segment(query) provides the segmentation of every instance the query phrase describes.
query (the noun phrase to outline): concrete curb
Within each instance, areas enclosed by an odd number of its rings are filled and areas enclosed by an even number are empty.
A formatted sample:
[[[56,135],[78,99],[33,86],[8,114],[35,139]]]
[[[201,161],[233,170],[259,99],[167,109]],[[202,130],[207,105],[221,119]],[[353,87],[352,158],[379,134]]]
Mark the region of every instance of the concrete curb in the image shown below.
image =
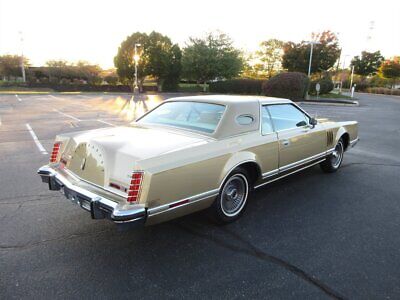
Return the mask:
[[[347,102],[341,101],[330,101],[332,102],[324,101],[301,101],[296,103],[310,105],[318,105],[337,106],[350,106],[354,107],[355,106],[359,106],[359,102],[357,101],[345,101]]]

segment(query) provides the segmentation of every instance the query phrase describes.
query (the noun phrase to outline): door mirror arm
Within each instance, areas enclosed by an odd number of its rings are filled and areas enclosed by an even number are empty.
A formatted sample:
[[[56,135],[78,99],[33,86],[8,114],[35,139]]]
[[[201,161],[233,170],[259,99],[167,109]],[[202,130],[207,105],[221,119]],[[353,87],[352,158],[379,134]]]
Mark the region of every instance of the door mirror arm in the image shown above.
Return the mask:
[[[314,128],[318,123],[318,122],[315,118],[311,117],[313,118],[310,118],[310,122],[311,128]]]

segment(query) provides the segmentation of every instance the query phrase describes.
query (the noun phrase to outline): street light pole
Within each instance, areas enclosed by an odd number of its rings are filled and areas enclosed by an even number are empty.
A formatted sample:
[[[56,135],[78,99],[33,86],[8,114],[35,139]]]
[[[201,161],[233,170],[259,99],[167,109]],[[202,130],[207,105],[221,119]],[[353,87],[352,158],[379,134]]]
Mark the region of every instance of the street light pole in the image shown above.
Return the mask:
[[[339,92],[340,95],[342,93],[342,89],[344,77],[344,73],[343,73],[344,71],[346,58],[351,55],[345,55],[343,59],[342,69],[341,80]]]
[[[308,78],[310,78],[311,74],[312,57],[313,53],[313,46],[314,44],[318,44],[318,42],[314,41],[310,41],[306,43],[309,43],[311,47],[310,52],[309,62],[308,73]],[[308,99],[309,98],[308,89],[307,87],[306,94],[306,99]]]
[[[26,81],[26,77],[24,63],[23,45],[23,36],[21,31],[19,31],[20,36],[21,48],[21,60],[20,64],[21,68],[22,77],[24,84]]]
[[[312,55],[313,53],[313,48],[314,42],[310,42],[311,46],[309,61],[308,76],[309,78],[311,74]]]
[[[137,47],[140,47],[141,45],[142,44],[135,43],[134,46],[134,57],[133,57],[135,64],[135,80],[134,91],[134,95],[138,95],[139,94],[138,79],[138,67],[139,55],[137,53]]]

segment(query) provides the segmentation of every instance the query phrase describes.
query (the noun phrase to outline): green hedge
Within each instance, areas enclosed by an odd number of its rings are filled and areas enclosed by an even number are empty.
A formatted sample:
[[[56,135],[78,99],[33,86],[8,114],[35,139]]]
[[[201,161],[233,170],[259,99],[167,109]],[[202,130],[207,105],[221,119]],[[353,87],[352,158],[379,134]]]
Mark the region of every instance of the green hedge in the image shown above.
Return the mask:
[[[232,79],[234,80],[229,80],[213,82],[209,84],[209,91],[212,93],[235,94],[257,95],[261,94],[261,89],[263,80],[248,79]]]
[[[285,72],[287,73],[282,73],[275,76],[263,84],[262,89],[263,95],[267,96],[283,98],[287,98],[293,100],[300,100],[304,99],[309,85],[309,81],[308,77],[304,74],[299,72]]]
[[[327,78],[322,78],[324,79],[316,80],[311,82],[309,88],[309,93],[315,95],[317,94],[316,89],[316,84],[319,83],[320,85],[320,89],[319,93],[320,95],[325,94],[327,94],[333,90],[334,86],[333,81]]]

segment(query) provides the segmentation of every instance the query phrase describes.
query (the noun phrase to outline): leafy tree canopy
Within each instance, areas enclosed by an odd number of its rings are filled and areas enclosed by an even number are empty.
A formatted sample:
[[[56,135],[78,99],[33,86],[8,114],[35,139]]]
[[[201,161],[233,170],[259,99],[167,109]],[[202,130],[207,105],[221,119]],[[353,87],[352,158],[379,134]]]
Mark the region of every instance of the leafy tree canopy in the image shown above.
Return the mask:
[[[382,77],[395,80],[400,78],[400,56],[396,56],[398,57],[395,57],[391,60],[387,60],[382,63],[380,68],[379,73]]]
[[[360,58],[360,56],[356,56],[352,59],[351,64],[354,68],[354,73],[360,75],[364,76],[368,76],[375,75],[377,72],[384,58],[383,57],[380,52],[381,51],[371,52],[363,51]]]
[[[21,69],[21,61],[22,57],[17,55],[4,55],[0,56],[0,75],[1,77],[10,79],[10,77],[20,77],[22,76]],[[25,57],[24,60],[24,64],[26,67],[29,63],[29,62]]]
[[[284,42],[280,40],[276,39],[270,39],[262,42],[261,41],[260,48],[256,53],[257,58],[260,60],[261,64],[267,75],[267,78],[271,78],[277,70],[281,68],[281,61],[282,59]]]
[[[332,68],[340,56],[340,52],[337,35],[330,31],[325,31],[321,33],[312,33],[312,40],[319,43],[313,45],[313,53],[311,67],[311,73],[314,73],[326,71]],[[283,46],[284,52],[282,59],[282,66],[289,71],[308,73],[309,60],[311,48],[309,43],[303,41],[300,43],[288,42]]]
[[[122,42],[114,59],[114,63],[121,81],[126,82],[133,83],[135,78],[135,65],[134,58],[133,60],[135,44],[141,44],[137,49],[140,58],[138,64],[138,79],[141,83],[147,75],[155,78],[159,84],[166,80],[179,80],[181,65],[181,52],[179,47],[177,44],[173,44],[169,38],[157,32],[154,31],[149,34],[138,32],[134,33]]]
[[[203,38],[190,38],[189,41],[183,51],[182,63],[183,75],[188,79],[204,83],[218,78],[229,79],[238,75],[242,68],[243,62],[240,51],[234,48],[232,41],[226,34],[218,32],[219,33],[209,33]]]

